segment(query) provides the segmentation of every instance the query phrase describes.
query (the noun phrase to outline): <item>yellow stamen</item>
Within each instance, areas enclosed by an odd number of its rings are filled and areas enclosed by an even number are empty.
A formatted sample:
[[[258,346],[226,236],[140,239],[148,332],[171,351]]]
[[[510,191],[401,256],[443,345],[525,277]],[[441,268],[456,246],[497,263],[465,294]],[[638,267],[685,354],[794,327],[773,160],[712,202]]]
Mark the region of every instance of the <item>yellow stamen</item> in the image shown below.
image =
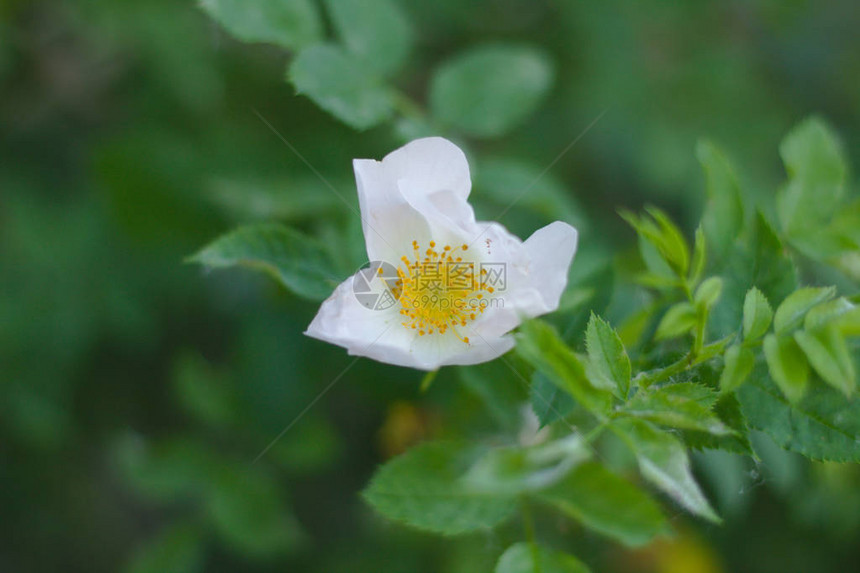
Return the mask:
[[[403,326],[417,331],[418,336],[446,334],[449,330],[467,345],[470,339],[461,335],[457,329],[466,326],[484,311],[483,305],[475,304],[487,292],[491,292],[475,275],[475,264],[463,261],[463,256],[453,256],[468,249],[467,243],[457,247],[446,245],[439,251],[435,251],[436,241],[429,241],[429,248],[423,249],[417,240],[412,240],[413,257],[404,256],[400,258],[401,265],[397,270],[397,292],[401,305],[400,314],[404,316]]]

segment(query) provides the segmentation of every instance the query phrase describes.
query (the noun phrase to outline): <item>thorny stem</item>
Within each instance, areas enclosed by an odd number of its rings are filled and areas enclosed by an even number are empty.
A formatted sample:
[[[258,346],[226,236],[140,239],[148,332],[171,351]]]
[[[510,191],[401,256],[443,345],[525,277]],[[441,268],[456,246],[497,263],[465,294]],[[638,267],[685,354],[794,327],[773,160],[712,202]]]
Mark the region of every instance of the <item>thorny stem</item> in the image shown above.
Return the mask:
[[[641,387],[646,387],[666,379],[682,372],[698,364],[695,360],[694,350],[691,350],[687,355],[666,367],[653,370],[640,372],[633,380]]]
[[[642,387],[646,387],[676,375],[707,361],[711,357],[707,357],[703,360],[693,347],[689,353],[677,361],[665,367],[641,372],[634,377],[633,382]],[[763,344],[763,338],[751,341],[744,341],[740,344],[746,348],[754,348]]]

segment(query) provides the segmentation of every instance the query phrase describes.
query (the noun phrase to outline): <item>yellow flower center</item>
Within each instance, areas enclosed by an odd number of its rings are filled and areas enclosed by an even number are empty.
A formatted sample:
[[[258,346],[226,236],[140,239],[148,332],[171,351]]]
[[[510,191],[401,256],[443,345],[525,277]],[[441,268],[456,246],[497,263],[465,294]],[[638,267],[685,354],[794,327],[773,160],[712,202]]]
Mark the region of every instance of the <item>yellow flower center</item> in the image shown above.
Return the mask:
[[[456,328],[465,326],[483,313],[488,304],[485,294],[493,292],[493,287],[486,284],[486,270],[476,268],[475,261],[463,260],[469,245],[454,246],[446,245],[437,251],[435,241],[430,241],[428,248],[423,249],[416,240],[412,244],[413,252],[412,257],[403,256],[397,269],[398,277],[394,293],[401,304],[400,314],[404,316],[403,326],[416,330],[419,336],[445,333],[450,329],[464,343],[469,344],[469,338],[461,335]]]

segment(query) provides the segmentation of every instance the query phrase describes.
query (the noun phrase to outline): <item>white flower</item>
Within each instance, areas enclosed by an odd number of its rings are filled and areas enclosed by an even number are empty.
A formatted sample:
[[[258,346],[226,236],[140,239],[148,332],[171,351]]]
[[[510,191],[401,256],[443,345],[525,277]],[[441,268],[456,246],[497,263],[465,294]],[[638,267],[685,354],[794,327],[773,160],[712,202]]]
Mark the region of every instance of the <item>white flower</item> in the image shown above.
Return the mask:
[[[340,285],[321,307],[305,334],[346,348],[351,355],[366,356],[383,362],[432,371],[444,365],[480,363],[496,358],[515,346],[510,333],[523,320],[555,310],[567,281],[568,269],[577,248],[577,230],[562,221],[545,226],[523,243],[498,223],[477,221],[467,200],[471,186],[469,168],[464,153],[454,144],[440,137],[418,139],[387,155],[382,161],[354,159],[354,165],[368,259],[389,264],[370,266],[371,272],[380,276],[374,292],[387,297],[388,304],[370,304],[355,293],[367,290],[368,270],[355,274]]]

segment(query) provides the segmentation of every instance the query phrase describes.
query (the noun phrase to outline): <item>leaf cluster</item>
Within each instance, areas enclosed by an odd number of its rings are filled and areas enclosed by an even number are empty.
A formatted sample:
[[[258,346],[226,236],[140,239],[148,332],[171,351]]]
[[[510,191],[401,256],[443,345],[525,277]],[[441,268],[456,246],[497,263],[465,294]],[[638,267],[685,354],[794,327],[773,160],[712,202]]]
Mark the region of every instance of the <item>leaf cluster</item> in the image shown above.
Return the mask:
[[[855,398],[860,309],[852,288],[860,278],[860,202],[847,188],[847,167],[839,140],[822,120],[811,117],[788,134],[779,149],[789,178],[774,196],[772,209],[751,203],[727,155],[707,140],[696,147],[706,180],[706,207],[691,239],[661,208],[649,207],[641,214],[625,211],[621,215],[636,232],[642,264],[630,286],[650,293],[650,303],[619,319],[617,329],[595,313],[569,327],[584,330],[583,345],[544,321],[531,321],[520,328],[514,361],[459,369],[464,385],[481,398],[500,427],[496,439],[425,442],[380,467],[363,496],[382,515],[420,529],[450,536],[498,527],[520,515],[527,540],[513,544],[501,555],[495,571],[588,571],[584,563],[537,540],[531,520],[531,507],[560,514],[588,529],[629,546],[639,546],[671,529],[653,490],[702,520],[721,521],[693,474],[689,451],[704,448],[754,455],[749,429],[761,430],[784,448],[814,459],[860,462],[860,409]],[[286,75],[297,91],[341,121],[359,130],[388,125],[404,140],[442,130],[476,138],[492,138],[512,130],[536,110],[552,88],[555,67],[547,56],[531,46],[494,44],[478,46],[439,64],[430,75],[426,110],[394,85],[399,72],[412,56],[415,29],[391,0],[326,0],[323,5],[335,36],[326,38],[318,5],[307,0],[253,3],[257,11],[227,0],[202,0],[201,7],[240,40],[276,44],[294,53]],[[189,260],[214,268],[241,266],[264,270],[297,296],[322,300],[345,273],[319,241],[288,228],[269,224],[245,227],[212,242]],[[492,159],[487,182],[501,196],[517,192],[508,181],[530,179],[531,167]],[[551,185],[527,198],[535,209],[558,213],[570,207]],[[605,463],[600,453],[608,442],[624,446],[636,471],[626,472]],[[825,266],[840,274],[838,286],[802,283],[812,266]],[[528,426],[520,408],[526,394],[542,429],[527,439],[509,429]],[[565,296],[571,307],[594,301],[592,294],[571,289]],[[526,388],[512,389],[511,380],[528,382]]]

